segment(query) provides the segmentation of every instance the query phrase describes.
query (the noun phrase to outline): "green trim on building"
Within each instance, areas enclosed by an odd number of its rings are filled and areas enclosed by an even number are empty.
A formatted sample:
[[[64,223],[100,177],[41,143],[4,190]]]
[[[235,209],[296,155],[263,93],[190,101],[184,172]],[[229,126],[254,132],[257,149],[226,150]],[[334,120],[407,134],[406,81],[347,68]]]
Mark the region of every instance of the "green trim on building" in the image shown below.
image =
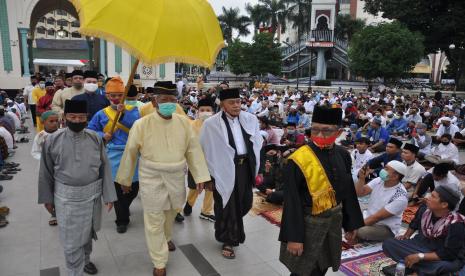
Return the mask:
[[[115,45],[115,72],[119,73],[119,75],[122,71],[122,50],[120,46]]]
[[[159,67],[159,74],[160,78],[164,79],[166,77],[165,64],[160,64]]]
[[[130,60],[130,67],[129,72],[131,72],[133,66],[136,60],[136,58],[135,57],[131,55]]]
[[[10,39],[9,26],[7,10],[6,0],[0,0],[0,33],[2,50],[3,58],[3,63],[4,71],[10,72],[13,71],[13,67],[11,51]]]

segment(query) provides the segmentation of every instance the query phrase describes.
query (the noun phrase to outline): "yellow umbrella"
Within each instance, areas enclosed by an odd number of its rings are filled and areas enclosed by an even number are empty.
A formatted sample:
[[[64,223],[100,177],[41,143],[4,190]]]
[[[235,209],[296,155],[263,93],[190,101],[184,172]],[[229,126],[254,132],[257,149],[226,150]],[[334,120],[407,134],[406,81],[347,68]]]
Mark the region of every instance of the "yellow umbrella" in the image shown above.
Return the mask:
[[[102,38],[115,43],[142,61],[154,64],[158,63],[177,62],[195,64],[206,67],[211,67],[214,63],[219,52],[224,46],[224,41],[218,20],[210,4],[205,0],[74,0],[70,0],[78,11],[81,26],[79,30],[81,34]]]

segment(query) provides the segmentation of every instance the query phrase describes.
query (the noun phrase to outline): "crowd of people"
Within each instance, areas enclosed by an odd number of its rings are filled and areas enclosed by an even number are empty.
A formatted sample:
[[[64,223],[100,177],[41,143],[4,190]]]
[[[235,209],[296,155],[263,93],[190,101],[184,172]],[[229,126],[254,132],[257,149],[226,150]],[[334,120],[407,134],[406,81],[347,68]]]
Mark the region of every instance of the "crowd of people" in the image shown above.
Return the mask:
[[[432,98],[423,92],[418,95],[403,95],[384,87],[370,91],[339,90],[335,92],[311,90],[304,91],[287,88],[279,91],[270,86],[263,88],[230,88],[226,81],[205,90],[203,83],[192,86],[161,82],[141,90],[132,85],[125,97],[125,85],[119,77],[106,78],[94,71],[77,71],[47,80],[34,75],[22,95],[10,99],[4,96],[4,108],[0,107],[0,147],[2,151],[2,181],[19,170],[16,163],[4,162],[14,151],[22,133],[28,132],[24,122],[29,110],[37,133],[32,146],[31,156],[40,161],[39,184],[39,201],[50,214],[50,226],[58,225],[69,275],[95,274],[98,270],[90,260],[92,241],[100,227],[102,200],[109,212],[114,206],[116,231],[123,234],[130,225],[130,205],[139,193],[142,201],[146,240],[154,267],[153,275],[165,275],[169,252],[177,249],[172,238],[172,225],[190,215],[199,194],[205,191],[200,218],[214,222],[216,240],[221,243],[221,255],[229,260],[235,258],[235,248],[245,241],[243,218],[252,206],[254,188],[271,204],[283,205],[283,215],[279,239],[281,243],[280,260],[295,275],[324,275],[331,266],[336,271],[340,264],[342,237],[350,244],[366,241],[382,241],[385,254],[422,275],[440,275],[458,271],[465,265],[464,224],[465,205],[462,201],[465,192],[457,176],[465,170],[460,164],[459,149],[465,145],[465,101],[436,92]],[[407,207],[416,205],[420,206],[406,233],[400,233],[403,213]],[[0,209],[0,227],[8,212],[7,206]]]

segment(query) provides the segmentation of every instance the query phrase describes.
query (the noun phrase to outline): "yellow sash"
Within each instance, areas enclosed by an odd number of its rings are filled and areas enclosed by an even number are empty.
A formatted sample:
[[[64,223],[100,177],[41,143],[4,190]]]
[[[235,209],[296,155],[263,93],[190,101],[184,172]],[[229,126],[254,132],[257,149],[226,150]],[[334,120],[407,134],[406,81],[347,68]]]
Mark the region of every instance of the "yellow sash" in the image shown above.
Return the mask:
[[[105,126],[103,131],[104,133],[108,133],[110,132],[115,118],[117,113],[116,109],[115,111],[110,105],[103,110],[105,114],[108,118],[108,122]],[[116,128],[121,130],[127,133],[129,133],[129,128],[128,128],[120,123],[118,122],[117,121]],[[135,107],[126,105],[125,108],[128,111],[132,110]]]
[[[337,204],[335,196],[335,192],[328,178],[324,169],[319,160],[311,148],[307,145],[301,147],[290,156],[289,159],[293,160],[298,166],[302,172],[306,180],[308,189],[312,199],[312,215],[316,215],[321,213],[336,206]]]

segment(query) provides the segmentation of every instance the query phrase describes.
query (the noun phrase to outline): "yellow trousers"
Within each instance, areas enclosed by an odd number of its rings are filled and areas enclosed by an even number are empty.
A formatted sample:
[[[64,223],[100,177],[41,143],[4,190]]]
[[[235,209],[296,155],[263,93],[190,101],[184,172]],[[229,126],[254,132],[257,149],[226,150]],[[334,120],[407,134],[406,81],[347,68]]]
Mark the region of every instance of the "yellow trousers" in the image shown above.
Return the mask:
[[[201,212],[204,214],[211,215],[213,214],[213,193],[214,192],[205,190],[205,194],[202,208]],[[187,201],[190,206],[194,206],[194,205],[199,194],[197,190],[195,189],[189,189],[189,191],[187,197]]]
[[[160,269],[165,268],[168,261],[169,252],[167,242],[171,240],[172,234],[172,228],[176,214],[177,214],[177,210],[171,209],[171,210],[152,212],[144,212],[144,221],[146,241],[153,264],[155,268]]]
[[[43,129],[44,131],[44,126],[40,118],[40,116],[36,116],[36,133],[38,133],[42,131]]]

